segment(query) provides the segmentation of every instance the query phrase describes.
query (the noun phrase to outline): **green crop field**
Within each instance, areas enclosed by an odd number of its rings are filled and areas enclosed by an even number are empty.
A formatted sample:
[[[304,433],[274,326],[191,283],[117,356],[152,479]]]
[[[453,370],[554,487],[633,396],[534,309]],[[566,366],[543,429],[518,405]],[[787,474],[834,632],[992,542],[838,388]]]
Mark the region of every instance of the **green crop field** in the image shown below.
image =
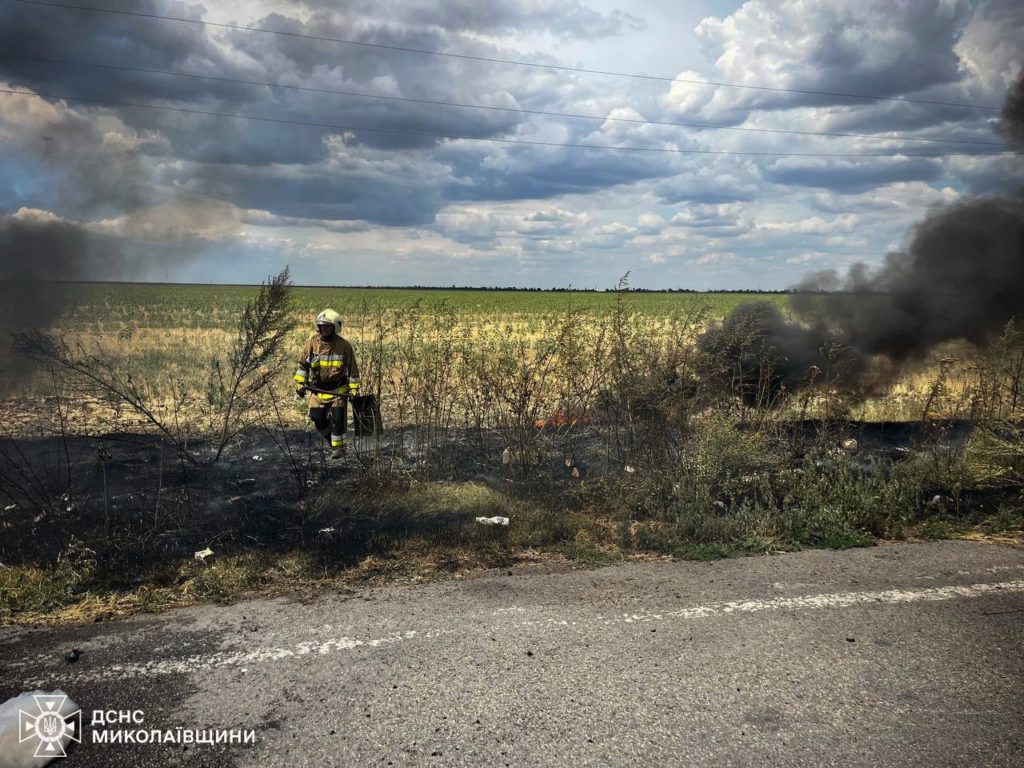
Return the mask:
[[[390,422],[412,423],[435,416],[416,411],[438,401],[452,403],[451,391],[470,399],[473,392],[528,392],[538,416],[563,408],[571,400],[577,409],[589,408],[600,391],[615,387],[625,361],[636,369],[627,377],[634,387],[639,379],[659,375],[680,380],[693,375],[684,363],[700,334],[745,301],[766,301],[789,315],[788,294],[748,292],[714,293],[621,291],[593,292],[317,287],[297,286],[290,291],[292,328],[281,350],[284,362],[274,376],[277,392],[290,391],[294,357],[312,330],[312,320],[323,308],[332,307],[344,317],[344,335],[354,343],[364,382],[382,397]],[[150,395],[167,404],[207,400],[212,377],[239,339],[239,321],[246,305],[259,293],[258,286],[131,283],[61,283],[51,289],[61,313],[38,330],[57,330],[65,343],[118,376],[129,374],[144,382]],[[915,418],[929,409],[952,415],[962,412],[978,370],[972,350],[952,344],[940,348],[928,359],[898,372],[886,386],[855,402],[859,419]],[[38,387],[38,375],[15,386],[10,392],[26,398],[29,387]],[[461,402],[449,417],[465,419],[475,405]],[[811,402],[804,399],[799,413],[814,413]],[[302,409],[297,406],[289,417],[301,424]],[[956,357],[955,366],[938,361]]]
[[[442,306],[460,315],[510,319],[524,316],[576,311],[602,315],[612,310],[621,296],[628,300],[630,311],[646,315],[699,314],[718,319],[746,300],[766,300],[785,307],[786,294],[732,293],[693,293],[533,291],[318,287],[296,287],[293,292],[297,316],[310,319],[327,306],[341,312],[350,328],[360,328],[361,318],[375,311],[416,307],[425,312]],[[125,327],[230,329],[236,327],[239,313],[254,293],[254,286],[102,283],[63,284],[58,288],[68,299],[68,322],[83,331],[105,332]]]
[[[323,579],[327,562],[361,575],[429,572],[474,563],[491,567],[542,552],[590,564],[641,554],[704,557],[809,546],[855,546],[920,528],[928,536],[948,535],[952,521],[972,519],[998,532],[1019,528],[1024,446],[1019,425],[1024,402],[1024,335],[1011,327],[987,349],[956,341],[936,347],[928,358],[899,368],[878,360],[876,380],[846,379],[828,345],[793,388],[776,387],[775,366],[785,359],[753,329],[724,327],[730,344],[714,347],[719,320],[744,301],[766,301],[789,313],[785,294],[501,291],[297,287],[288,292],[280,281],[273,290],[249,286],[138,284],[64,284],[45,288],[58,307],[12,345],[11,381],[0,397],[0,497],[21,522],[16,541],[4,527],[0,556],[23,564],[0,569],[0,616],[29,622],[58,607],[79,621],[114,601],[130,610],[209,596],[221,599],[244,589]],[[295,364],[317,313],[327,306],[341,312],[359,363],[362,390],[376,396],[385,430],[374,437],[355,437],[347,454],[330,457],[309,416],[310,400],[295,390]],[[902,445],[897,460],[850,435],[869,422],[914,421],[921,445]],[[474,521],[497,515],[515,520],[498,541]],[[967,419],[979,427],[968,445],[953,449],[954,427]],[[30,302],[0,302],[0,314],[30,325],[14,308]],[[191,555],[205,546],[217,551],[212,570]],[[121,589],[129,577],[140,591],[125,604]],[[248,492],[258,473],[275,491]],[[863,434],[907,433],[902,427],[884,425]],[[321,533],[354,530],[329,546]],[[108,473],[132,490],[129,495],[108,483]],[[24,446],[36,446],[28,470]],[[85,577],[64,565],[81,561]]]

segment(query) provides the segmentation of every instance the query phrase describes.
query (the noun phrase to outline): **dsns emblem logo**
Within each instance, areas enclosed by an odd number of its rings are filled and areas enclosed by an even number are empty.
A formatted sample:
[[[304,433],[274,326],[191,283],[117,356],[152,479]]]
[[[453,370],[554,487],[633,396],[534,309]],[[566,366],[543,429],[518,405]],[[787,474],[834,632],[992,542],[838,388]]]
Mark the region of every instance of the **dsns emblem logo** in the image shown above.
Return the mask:
[[[82,714],[79,709],[66,715],[62,714],[67,702],[67,695],[58,695],[34,694],[33,698],[37,709],[36,713],[19,710],[19,744],[32,739],[39,740],[34,756],[50,758],[66,757],[65,744],[70,741],[81,742]]]

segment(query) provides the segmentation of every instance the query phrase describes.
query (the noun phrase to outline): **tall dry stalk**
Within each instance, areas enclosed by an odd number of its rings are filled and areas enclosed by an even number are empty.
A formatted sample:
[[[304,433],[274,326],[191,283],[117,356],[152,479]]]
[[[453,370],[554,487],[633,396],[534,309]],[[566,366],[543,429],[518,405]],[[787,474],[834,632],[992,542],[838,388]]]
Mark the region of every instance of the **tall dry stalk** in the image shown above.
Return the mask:
[[[258,407],[261,395],[269,392],[270,384],[279,376],[285,359],[282,353],[282,345],[293,328],[290,295],[291,284],[289,268],[285,269],[262,284],[256,297],[246,304],[239,322],[237,342],[229,354],[226,375],[217,359],[214,366],[217,375],[215,395],[220,405],[219,413],[221,420],[220,434],[213,460],[217,461],[232,438],[248,425]]]

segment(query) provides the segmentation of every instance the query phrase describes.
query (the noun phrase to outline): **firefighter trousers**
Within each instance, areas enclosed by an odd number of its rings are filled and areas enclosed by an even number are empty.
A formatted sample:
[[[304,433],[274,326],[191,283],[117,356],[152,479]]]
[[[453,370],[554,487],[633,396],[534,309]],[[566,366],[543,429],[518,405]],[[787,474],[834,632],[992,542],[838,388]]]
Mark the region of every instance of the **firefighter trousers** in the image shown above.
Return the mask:
[[[318,430],[330,444],[334,448],[341,448],[347,445],[347,398],[337,398],[326,402],[319,399],[316,394],[310,396],[309,416]]]

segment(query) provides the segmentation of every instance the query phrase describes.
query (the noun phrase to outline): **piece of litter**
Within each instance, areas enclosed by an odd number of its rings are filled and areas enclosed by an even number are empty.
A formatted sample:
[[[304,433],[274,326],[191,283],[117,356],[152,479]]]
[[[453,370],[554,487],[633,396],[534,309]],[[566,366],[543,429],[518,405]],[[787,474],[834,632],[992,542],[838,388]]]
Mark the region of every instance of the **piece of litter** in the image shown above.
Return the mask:
[[[636,472],[636,468],[630,465],[625,465],[624,470],[628,473],[632,474]]]
[[[332,527],[327,527],[320,529],[319,528],[319,533],[322,534],[328,534],[328,535],[332,533],[336,530],[335,527],[331,526]]]
[[[17,506],[17,504],[11,504],[6,506],[5,505],[4,511],[10,511],[14,510]]]
[[[492,525],[509,526],[509,518],[502,516],[495,516],[493,517],[479,517],[475,518],[475,522],[486,525]]]
[[[194,553],[194,559],[200,562],[204,562],[206,558],[211,557],[214,553],[211,549],[207,548]]]
[[[243,478],[245,479],[240,479],[235,483],[238,485],[245,485],[257,483],[255,478]]]
[[[259,455],[253,455],[252,460],[255,461],[262,461],[262,457]]]

